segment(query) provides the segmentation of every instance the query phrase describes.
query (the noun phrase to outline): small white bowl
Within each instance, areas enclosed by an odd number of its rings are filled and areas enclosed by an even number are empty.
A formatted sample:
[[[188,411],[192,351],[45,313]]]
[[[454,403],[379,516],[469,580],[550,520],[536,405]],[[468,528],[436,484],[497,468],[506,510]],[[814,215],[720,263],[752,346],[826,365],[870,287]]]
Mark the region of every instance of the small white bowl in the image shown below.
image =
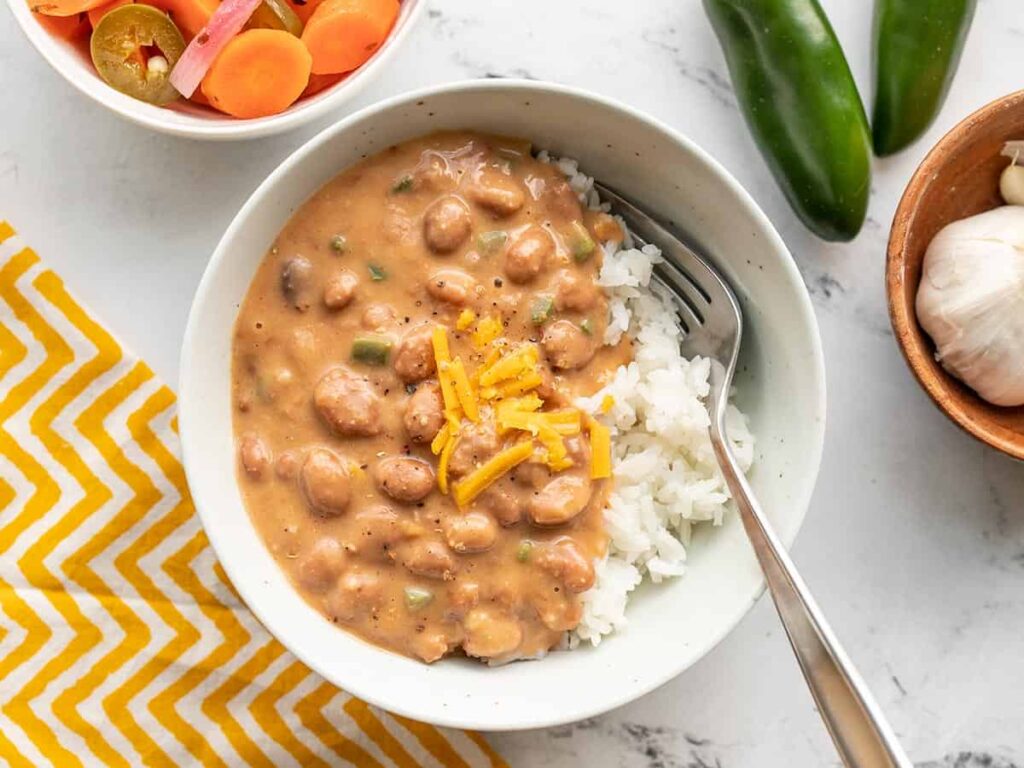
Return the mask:
[[[51,34],[34,18],[26,0],[7,0],[9,8],[30,42],[56,71],[78,90],[98,103],[130,121],[162,133],[201,140],[235,140],[262,137],[282,132],[308,123],[339,107],[356,96],[400,46],[426,5],[426,0],[402,0],[398,18],[387,40],[366,63],[338,83],[310,97],[301,99],[282,113],[264,118],[237,119],[185,100],[167,107],[151,105],[123,94],[108,85],[99,77],[89,56],[73,44]]]
[[[336,685],[388,710],[435,724],[490,730],[520,729],[555,725],[595,715],[635,699],[683,671],[711,649],[746,613],[763,590],[762,576],[738,518],[733,514],[721,528],[700,527],[690,552],[688,572],[683,578],[637,590],[628,608],[629,627],[595,647],[552,653],[542,660],[491,668],[462,658],[427,665],[372,646],[330,623],[298,596],[259,538],[242,504],[236,479],[229,363],[236,312],[261,259],[281,227],[311,194],[349,165],[397,142],[443,128],[465,128],[528,138],[538,147],[580,160],[582,169],[638,200],[651,211],[690,233],[692,241],[715,258],[740,295],[746,318],[738,397],[759,440],[751,483],[785,543],[792,541],[803,519],[818,471],[824,436],[825,388],[823,360],[816,322],[805,286],[781,239],[750,197],[723,168],[683,136],[627,107],[566,87],[520,81],[475,81],[405,95],[365,109],[321,133],[287,159],[250,197],[221,240],[202,279],[191,311],[183,349],[180,388],[180,429],[189,484],[208,535],[232,583],[265,627],[304,662]]]

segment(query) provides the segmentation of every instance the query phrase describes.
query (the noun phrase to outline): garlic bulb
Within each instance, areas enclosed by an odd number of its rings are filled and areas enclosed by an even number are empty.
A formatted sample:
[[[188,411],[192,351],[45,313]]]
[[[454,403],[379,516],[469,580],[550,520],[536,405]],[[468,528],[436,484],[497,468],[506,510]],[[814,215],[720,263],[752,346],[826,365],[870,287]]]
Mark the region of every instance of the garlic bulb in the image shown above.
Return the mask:
[[[1011,406],[1024,404],[1024,206],[1008,205],[947,225],[932,240],[926,252],[916,302],[918,321],[937,346],[936,357],[949,372],[963,381],[986,400],[996,405]]]

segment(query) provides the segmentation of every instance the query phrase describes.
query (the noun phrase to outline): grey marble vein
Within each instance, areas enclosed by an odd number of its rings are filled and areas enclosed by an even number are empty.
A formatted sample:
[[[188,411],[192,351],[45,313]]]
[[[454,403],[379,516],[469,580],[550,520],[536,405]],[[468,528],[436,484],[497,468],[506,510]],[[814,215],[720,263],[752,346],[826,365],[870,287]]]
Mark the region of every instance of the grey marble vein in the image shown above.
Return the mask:
[[[1006,758],[987,752],[966,751],[948,755],[939,760],[918,763],[918,768],[1020,768],[1020,764],[1011,759]]]

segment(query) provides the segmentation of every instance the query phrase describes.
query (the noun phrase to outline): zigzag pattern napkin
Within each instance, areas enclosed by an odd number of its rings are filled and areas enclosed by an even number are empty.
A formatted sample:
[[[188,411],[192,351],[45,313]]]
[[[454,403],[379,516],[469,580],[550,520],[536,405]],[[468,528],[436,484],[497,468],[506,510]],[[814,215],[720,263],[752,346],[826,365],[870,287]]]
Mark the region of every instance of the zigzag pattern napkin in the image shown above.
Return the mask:
[[[0,220],[0,761],[16,767],[97,765],[324,766],[336,765],[463,768],[506,765],[480,734],[441,729],[384,713],[330,685],[294,658],[263,629],[238,598],[216,560],[193,509],[178,453],[174,394],[68,293],[60,277],[45,267],[8,224]]]

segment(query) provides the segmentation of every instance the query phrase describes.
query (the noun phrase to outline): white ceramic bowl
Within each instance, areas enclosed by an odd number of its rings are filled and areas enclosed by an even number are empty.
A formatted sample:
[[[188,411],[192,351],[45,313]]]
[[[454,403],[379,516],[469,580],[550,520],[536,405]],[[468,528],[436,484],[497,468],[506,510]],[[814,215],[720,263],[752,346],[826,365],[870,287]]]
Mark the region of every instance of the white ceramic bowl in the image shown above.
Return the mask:
[[[49,33],[33,16],[26,0],[7,0],[9,8],[31,43],[56,71],[78,90],[98,103],[126,119],[159,132],[195,139],[214,140],[233,140],[255,138],[279,133],[310,122],[341,106],[359,93],[375,74],[396,51],[426,5],[426,0],[402,0],[399,17],[387,40],[365,64],[338,83],[310,97],[302,99],[280,114],[268,117],[242,120],[229,117],[209,108],[185,101],[166,107],[155,106],[122,94],[106,84],[97,74],[89,56],[78,47]]]
[[[763,589],[762,577],[738,519],[732,516],[721,528],[702,527],[695,538],[685,578],[635,592],[628,610],[629,628],[599,645],[497,668],[458,658],[428,665],[378,649],[329,623],[296,594],[256,534],[239,497],[232,430],[229,363],[233,326],[239,306],[262,257],[283,224],[310,195],[347,166],[394,143],[438,129],[468,128],[530,138],[536,146],[581,160],[582,169],[632,196],[653,212],[683,228],[705,253],[712,254],[741,297],[746,319],[738,398],[758,436],[757,459],[750,481],[785,542],[791,542],[802,522],[817,474],[824,436],[825,382],[818,330],[807,292],[789,253],[763,213],[725,170],[683,136],[619,104],[559,86],[517,81],[476,81],[401,96],[359,112],[318,135],[286,160],[254,193],[231,224],[212,257],[192,307],[183,350],[180,389],[180,428],[190,488],[211,542],[238,591],[263,624],[300,659],[338,686],[390,711],[437,724],[495,730],[548,726],[592,716],[630,701],[676,676],[710,650],[747,612]]]

